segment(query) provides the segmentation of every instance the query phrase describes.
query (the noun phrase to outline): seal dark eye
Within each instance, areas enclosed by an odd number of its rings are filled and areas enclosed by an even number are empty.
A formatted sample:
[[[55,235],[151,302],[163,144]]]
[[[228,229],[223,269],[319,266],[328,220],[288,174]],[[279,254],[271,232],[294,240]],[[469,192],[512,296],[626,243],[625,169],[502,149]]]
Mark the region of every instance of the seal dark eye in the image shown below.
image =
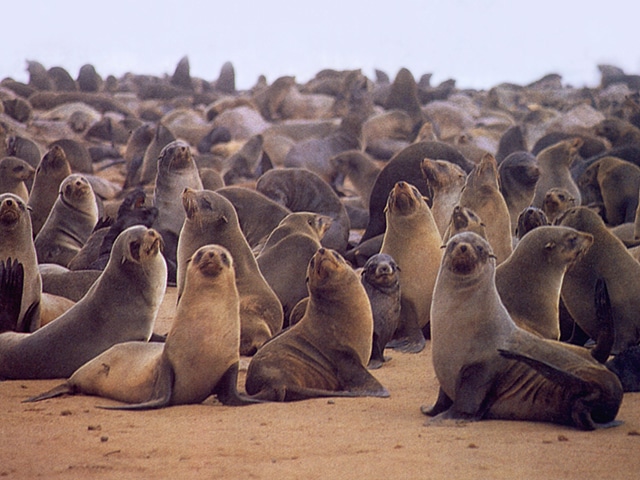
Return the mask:
[[[210,201],[204,198],[201,201],[202,207],[211,210],[213,210],[213,207]]]
[[[195,264],[196,263],[199,263],[202,258],[203,254],[203,250],[202,252],[201,250],[197,252],[193,260]]]
[[[227,267],[230,266],[230,260],[229,256],[225,253],[223,251],[220,256],[221,260]]]
[[[24,170],[23,166],[17,166],[13,168],[13,171],[17,173],[22,171]]]
[[[139,241],[135,241],[130,243],[130,250],[131,256],[137,261],[141,260],[140,259],[140,249],[141,245]]]

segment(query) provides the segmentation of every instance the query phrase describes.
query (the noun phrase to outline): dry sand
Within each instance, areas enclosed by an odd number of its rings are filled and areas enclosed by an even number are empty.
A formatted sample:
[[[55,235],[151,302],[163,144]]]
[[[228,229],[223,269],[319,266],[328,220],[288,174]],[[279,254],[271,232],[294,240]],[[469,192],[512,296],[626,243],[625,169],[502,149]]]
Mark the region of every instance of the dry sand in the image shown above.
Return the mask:
[[[419,406],[435,401],[438,384],[432,369],[429,343],[421,354],[404,354],[386,351],[393,359],[373,374],[391,391],[391,398],[353,398],[317,399],[285,404],[263,404],[244,407],[223,407],[211,397],[202,404],[138,412],[112,411],[95,407],[116,402],[89,396],[68,396],[35,403],[20,403],[26,398],[55,386],[60,380],[0,382],[0,436],[0,478],[143,478],[352,479],[356,478],[503,479],[631,479],[640,478],[640,394],[626,394],[618,418],[624,422],[620,427],[588,432],[551,424],[501,421],[484,421],[458,426],[425,426]],[[155,331],[166,333],[174,311],[176,289],[169,289]],[[248,359],[243,359],[240,384],[242,388]]]

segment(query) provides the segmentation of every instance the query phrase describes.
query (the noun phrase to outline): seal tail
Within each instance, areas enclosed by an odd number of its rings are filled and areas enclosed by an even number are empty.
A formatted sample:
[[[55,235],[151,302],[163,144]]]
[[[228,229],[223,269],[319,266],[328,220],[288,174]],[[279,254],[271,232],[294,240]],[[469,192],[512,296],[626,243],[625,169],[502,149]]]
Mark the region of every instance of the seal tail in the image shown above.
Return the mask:
[[[64,383],[59,385],[50,390],[32,397],[26,399],[22,401],[22,403],[37,402],[43,400],[60,396],[66,394],[75,394],[75,388],[67,382]]]

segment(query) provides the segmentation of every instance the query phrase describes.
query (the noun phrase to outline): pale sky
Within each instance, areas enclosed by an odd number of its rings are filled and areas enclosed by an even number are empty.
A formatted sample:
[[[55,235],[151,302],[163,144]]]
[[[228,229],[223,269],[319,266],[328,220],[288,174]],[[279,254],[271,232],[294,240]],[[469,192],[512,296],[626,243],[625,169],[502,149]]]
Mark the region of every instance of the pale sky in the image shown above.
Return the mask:
[[[323,0],[316,2],[270,0],[257,2],[235,1],[99,0],[23,0],[2,5],[2,36],[5,46],[0,56],[0,79],[8,76],[26,82],[26,60],[37,60],[47,67],[62,66],[75,78],[81,65],[91,62],[102,76],[132,73],[158,75],[171,74],[182,56],[188,55],[192,75],[215,81],[224,62],[233,62],[238,88],[251,88],[261,73],[271,82],[282,75],[295,75],[299,82],[307,81],[323,68],[348,69],[359,68],[372,79],[376,68],[386,71],[392,79],[400,68],[407,67],[417,79],[424,73],[432,73],[434,85],[452,77],[460,88],[488,88],[502,82],[525,84],[550,73],[561,73],[565,82],[577,86],[596,86],[599,81],[598,63],[611,63],[630,73],[640,74],[640,43],[638,39],[640,3],[635,0],[530,0],[524,3],[512,0],[443,0],[439,1],[385,0]]]

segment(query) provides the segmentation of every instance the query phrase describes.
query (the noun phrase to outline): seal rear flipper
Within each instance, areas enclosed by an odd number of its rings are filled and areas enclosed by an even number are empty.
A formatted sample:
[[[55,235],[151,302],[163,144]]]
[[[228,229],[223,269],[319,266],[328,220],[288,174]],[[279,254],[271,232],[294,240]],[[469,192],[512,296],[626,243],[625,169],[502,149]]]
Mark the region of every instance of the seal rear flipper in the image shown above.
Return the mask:
[[[50,390],[26,399],[22,401],[22,403],[35,402],[43,400],[60,396],[66,394],[75,394],[75,388],[68,381],[55,387]]]
[[[216,395],[218,400],[224,405],[231,406],[243,406],[263,402],[259,399],[240,395],[237,390],[237,382],[239,367],[239,363],[237,362],[230,366],[220,379],[214,388],[212,394]]]
[[[155,380],[152,395],[150,399],[144,402],[136,404],[130,404],[107,406],[96,406],[97,408],[113,410],[144,410],[155,409],[165,407],[170,405],[173,389],[175,377],[175,373],[168,362],[164,357],[158,366],[158,373]]]
[[[598,327],[599,327],[595,346],[591,351],[592,357],[601,363],[605,363],[610,355],[614,342],[615,337],[614,326],[614,315],[606,283],[604,279],[598,278],[595,285],[595,307]]]
[[[360,362],[353,350],[339,350],[331,352],[332,358],[335,365],[337,378],[345,392],[351,392],[356,396],[390,397],[390,395],[388,391]]]
[[[438,396],[436,402],[433,406],[429,407],[425,405],[421,406],[420,410],[424,415],[431,416],[435,416],[443,412],[448,410],[453,404],[453,400],[440,388],[439,389]]]
[[[17,259],[13,261],[9,257],[6,262],[0,260],[0,332],[17,330],[19,321],[24,281],[24,269],[22,263],[19,263]]]

